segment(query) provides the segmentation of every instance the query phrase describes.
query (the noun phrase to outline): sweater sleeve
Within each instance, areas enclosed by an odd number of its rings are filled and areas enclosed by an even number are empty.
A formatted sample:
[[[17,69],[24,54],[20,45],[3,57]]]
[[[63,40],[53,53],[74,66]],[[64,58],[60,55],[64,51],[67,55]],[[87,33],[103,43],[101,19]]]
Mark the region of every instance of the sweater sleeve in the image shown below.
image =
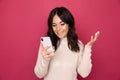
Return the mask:
[[[38,55],[38,56],[34,70],[35,73],[38,78],[42,78],[46,75],[48,71],[48,67],[49,65],[50,59],[46,59],[42,56],[41,49],[42,48],[39,48]]]
[[[83,43],[81,47],[80,45],[80,51],[78,61],[78,65],[77,70],[80,75],[84,78],[88,76],[90,73],[92,68],[91,57],[91,53],[92,49],[91,51],[91,46],[86,45],[84,48]]]

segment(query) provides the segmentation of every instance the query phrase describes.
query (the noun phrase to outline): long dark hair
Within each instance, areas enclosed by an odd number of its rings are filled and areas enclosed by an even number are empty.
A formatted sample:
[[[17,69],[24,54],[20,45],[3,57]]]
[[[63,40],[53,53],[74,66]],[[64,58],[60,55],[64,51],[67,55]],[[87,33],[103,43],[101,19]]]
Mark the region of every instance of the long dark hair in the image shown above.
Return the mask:
[[[52,44],[55,49],[55,51],[58,47],[60,43],[60,39],[57,37],[52,28],[53,17],[57,14],[61,20],[67,24],[68,24],[69,28],[68,34],[67,35],[68,45],[69,49],[75,52],[78,52],[80,49],[78,43],[79,45],[78,38],[78,37],[76,33],[75,32],[75,25],[74,18],[68,9],[64,7],[57,7],[53,9],[50,13],[48,19],[48,29],[47,36],[49,36],[51,38]]]

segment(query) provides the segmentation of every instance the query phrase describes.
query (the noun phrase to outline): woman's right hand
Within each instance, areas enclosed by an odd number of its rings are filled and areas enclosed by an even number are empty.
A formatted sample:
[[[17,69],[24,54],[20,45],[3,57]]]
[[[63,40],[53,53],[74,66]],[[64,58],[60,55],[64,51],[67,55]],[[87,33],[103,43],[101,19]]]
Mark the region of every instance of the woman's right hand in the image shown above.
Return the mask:
[[[41,49],[42,53],[41,51],[43,57],[47,59],[50,59],[53,55],[54,57],[54,51],[53,50],[49,51],[47,50],[51,47],[50,46],[46,46],[45,49],[41,43]]]

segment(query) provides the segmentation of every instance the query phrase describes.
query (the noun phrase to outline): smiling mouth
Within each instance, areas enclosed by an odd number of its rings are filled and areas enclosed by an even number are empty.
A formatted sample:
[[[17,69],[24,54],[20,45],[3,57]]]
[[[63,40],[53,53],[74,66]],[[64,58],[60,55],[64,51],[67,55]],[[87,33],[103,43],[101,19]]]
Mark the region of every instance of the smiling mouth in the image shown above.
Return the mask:
[[[62,35],[63,33],[63,31],[59,32],[56,32],[57,35]]]

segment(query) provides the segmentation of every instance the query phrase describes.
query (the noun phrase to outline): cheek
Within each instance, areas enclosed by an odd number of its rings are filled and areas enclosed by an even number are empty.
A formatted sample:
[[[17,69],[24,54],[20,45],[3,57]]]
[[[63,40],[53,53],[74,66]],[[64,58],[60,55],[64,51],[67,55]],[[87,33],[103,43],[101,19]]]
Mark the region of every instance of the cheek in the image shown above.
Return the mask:
[[[56,28],[54,27],[52,27],[54,33],[56,30]]]
[[[69,26],[66,26],[62,28],[66,31],[67,34],[69,29],[68,27]]]

